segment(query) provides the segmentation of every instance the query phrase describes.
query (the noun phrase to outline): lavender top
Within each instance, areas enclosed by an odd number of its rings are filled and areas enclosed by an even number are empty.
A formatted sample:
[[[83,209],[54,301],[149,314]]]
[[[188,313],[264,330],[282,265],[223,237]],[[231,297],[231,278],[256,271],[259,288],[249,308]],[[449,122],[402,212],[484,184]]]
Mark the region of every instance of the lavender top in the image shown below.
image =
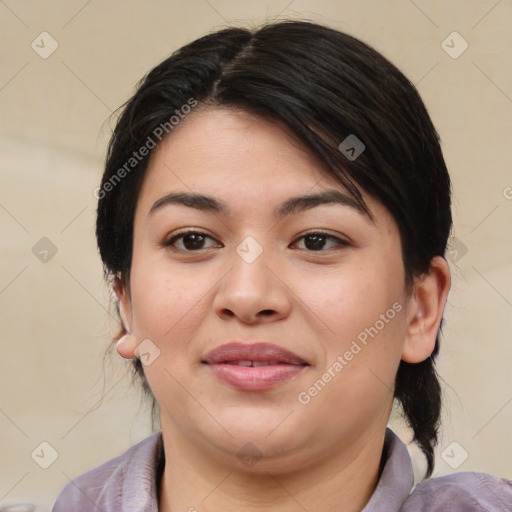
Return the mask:
[[[361,512],[499,512],[512,511],[512,481],[482,473],[466,472],[425,480],[413,488],[413,474],[411,461],[406,447],[398,437],[388,428],[386,432],[384,447],[385,460],[378,484],[371,498]],[[60,493],[51,512],[158,512],[157,488],[165,462],[161,431],[157,432],[130,448],[123,454],[75,478]]]

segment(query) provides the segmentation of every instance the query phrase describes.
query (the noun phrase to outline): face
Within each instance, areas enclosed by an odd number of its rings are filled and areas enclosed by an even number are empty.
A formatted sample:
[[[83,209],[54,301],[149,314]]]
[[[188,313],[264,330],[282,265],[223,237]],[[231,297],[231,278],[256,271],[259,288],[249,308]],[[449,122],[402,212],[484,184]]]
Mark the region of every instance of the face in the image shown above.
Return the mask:
[[[148,381],[160,408],[162,430],[229,462],[249,442],[272,461],[273,470],[316,461],[386,428],[393,397],[393,385],[407,331],[407,303],[399,230],[391,215],[378,201],[363,193],[374,219],[359,211],[338,182],[278,124],[225,108],[199,111],[185,119],[153,153],[137,205],[134,227],[134,241],[129,293],[121,293],[121,304],[127,326],[139,342],[146,340],[141,356]],[[272,365],[247,367],[248,360],[266,357]],[[215,354],[214,350],[232,342],[234,349]]]

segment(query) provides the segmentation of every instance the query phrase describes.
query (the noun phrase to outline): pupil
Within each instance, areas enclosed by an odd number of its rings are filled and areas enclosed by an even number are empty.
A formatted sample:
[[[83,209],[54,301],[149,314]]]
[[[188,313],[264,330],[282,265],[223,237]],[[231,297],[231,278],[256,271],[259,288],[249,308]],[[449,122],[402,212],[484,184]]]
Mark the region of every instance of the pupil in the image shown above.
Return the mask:
[[[308,235],[305,239],[305,244],[308,249],[313,250],[318,250],[323,248],[325,244],[325,239],[326,239],[325,235],[321,235],[315,234],[317,235]]]
[[[187,249],[199,249],[204,241],[204,236],[199,234],[188,234],[184,237],[183,241],[184,245]]]

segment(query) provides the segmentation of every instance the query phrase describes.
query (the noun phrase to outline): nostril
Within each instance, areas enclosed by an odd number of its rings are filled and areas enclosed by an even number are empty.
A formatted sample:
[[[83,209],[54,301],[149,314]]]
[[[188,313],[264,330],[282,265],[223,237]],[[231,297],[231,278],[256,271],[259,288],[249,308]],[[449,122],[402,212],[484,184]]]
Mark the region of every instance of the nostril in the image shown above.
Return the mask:
[[[269,316],[275,313],[274,312],[273,310],[266,309],[268,310],[262,310],[259,314],[263,316]]]

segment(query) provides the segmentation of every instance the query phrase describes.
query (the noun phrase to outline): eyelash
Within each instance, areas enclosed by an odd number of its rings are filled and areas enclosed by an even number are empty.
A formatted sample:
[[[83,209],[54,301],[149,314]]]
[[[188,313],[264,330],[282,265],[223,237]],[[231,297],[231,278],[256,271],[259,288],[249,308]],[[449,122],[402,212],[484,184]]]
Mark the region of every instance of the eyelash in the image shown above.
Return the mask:
[[[189,230],[174,235],[164,241],[161,245],[164,247],[190,253],[199,252],[206,249],[204,248],[193,250],[178,248],[174,246],[175,242],[183,238],[188,235],[199,235],[213,240],[217,243],[213,237],[203,232],[196,230]],[[351,245],[350,243],[342,239],[321,230],[317,230],[315,231],[308,232],[299,236],[293,243],[294,244],[308,236],[317,235],[323,236],[328,240],[333,240],[340,249]],[[333,247],[326,250],[316,250],[301,249],[310,252],[325,252]]]

